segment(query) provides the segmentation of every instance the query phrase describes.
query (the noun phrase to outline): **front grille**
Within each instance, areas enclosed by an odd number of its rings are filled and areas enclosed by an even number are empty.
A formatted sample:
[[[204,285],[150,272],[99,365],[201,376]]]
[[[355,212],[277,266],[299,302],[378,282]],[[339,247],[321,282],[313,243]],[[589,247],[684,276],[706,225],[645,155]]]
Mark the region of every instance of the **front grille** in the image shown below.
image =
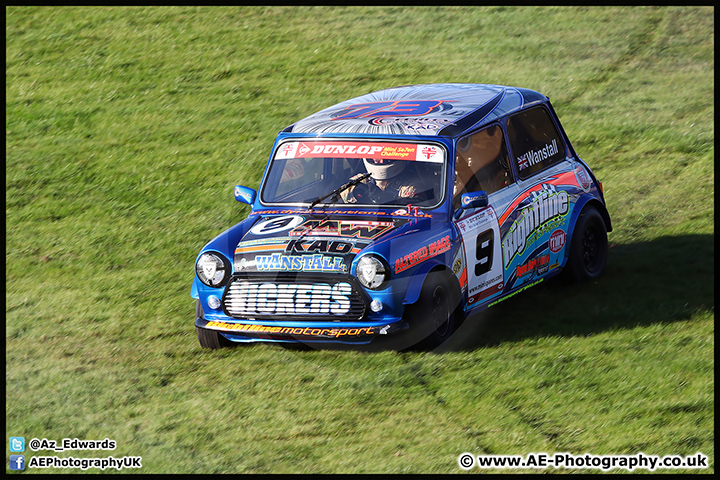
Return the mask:
[[[363,318],[366,310],[366,303],[354,279],[346,276],[312,275],[298,273],[280,274],[251,274],[231,276],[222,300],[224,311],[227,315],[235,318],[273,320],[284,319],[326,321],[355,321]]]

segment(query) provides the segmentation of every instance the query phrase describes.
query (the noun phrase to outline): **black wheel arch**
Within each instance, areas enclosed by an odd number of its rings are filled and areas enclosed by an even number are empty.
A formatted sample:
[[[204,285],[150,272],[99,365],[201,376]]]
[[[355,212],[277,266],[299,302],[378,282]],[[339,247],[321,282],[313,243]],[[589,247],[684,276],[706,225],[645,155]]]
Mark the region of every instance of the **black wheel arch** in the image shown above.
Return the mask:
[[[590,201],[582,205],[568,239],[564,263],[562,268],[564,277],[574,281],[584,281],[598,278],[604,270],[608,254],[608,242],[607,237],[609,217],[606,210],[601,202]],[[585,230],[590,225],[595,221],[596,229],[602,232],[602,237],[590,236],[591,244],[584,246],[586,235],[592,230]],[[585,248],[592,248],[588,252],[595,259],[590,261],[597,265],[587,265],[587,259],[581,260],[586,254]]]
[[[598,200],[593,198],[583,205],[583,210],[589,206],[593,206],[599,212],[603,219],[607,233],[612,232],[612,225],[609,213],[604,203]]]

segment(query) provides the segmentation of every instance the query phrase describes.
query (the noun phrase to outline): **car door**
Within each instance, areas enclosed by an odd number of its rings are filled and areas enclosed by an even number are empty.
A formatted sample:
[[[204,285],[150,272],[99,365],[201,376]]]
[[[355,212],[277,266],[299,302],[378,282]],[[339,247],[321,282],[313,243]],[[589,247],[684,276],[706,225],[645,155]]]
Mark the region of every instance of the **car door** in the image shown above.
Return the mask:
[[[569,192],[563,185],[563,161],[566,157],[566,146],[546,107],[541,105],[513,114],[508,118],[506,131],[510,148],[510,162],[516,175],[515,197],[500,216],[499,222],[503,241],[503,253],[506,281],[506,292],[536,281],[558,266],[567,235],[567,225],[566,218],[571,208]]]
[[[459,208],[461,194],[484,191],[488,194],[488,206],[466,210],[455,223],[463,239],[463,250],[466,266],[466,308],[469,309],[489,302],[501,295],[505,288],[505,270],[502,251],[503,247],[501,225],[499,215],[504,213],[517,188],[513,181],[513,175],[508,163],[508,156],[503,131],[499,124],[494,124],[458,140],[456,152],[455,177],[453,206]]]

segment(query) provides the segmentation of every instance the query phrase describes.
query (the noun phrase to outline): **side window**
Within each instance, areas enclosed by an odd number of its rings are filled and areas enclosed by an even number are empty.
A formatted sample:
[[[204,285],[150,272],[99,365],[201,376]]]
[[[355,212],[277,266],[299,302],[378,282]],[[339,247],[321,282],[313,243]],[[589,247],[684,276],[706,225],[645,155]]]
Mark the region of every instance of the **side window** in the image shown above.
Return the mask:
[[[460,205],[460,196],[464,193],[484,190],[490,194],[511,183],[512,179],[508,166],[507,155],[503,138],[503,132],[499,126],[495,125],[458,140],[453,203],[454,209]]]
[[[566,154],[563,141],[546,109],[542,107],[538,107],[519,113],[510,117],[508,123],[507,130],[514,161],[520,178],[525,179],[555,163],[565,158]]]

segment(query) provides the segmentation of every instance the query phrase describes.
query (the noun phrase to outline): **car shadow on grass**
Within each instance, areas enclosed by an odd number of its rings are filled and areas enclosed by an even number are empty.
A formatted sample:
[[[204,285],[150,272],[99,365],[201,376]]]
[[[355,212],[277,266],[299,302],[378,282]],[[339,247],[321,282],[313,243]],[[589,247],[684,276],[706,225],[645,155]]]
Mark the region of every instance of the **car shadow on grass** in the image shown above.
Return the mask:
[[[532,338],[555,336],[587,336],[608,330],[687,320],[699,311],[712,311],[714,307],[714,235],[687,235],[661,238],[646,242],[615,245],[611,243],[606,271],[596,282],[570,283],[559,276],[542,283],[467,319],[454,335],[439,351],[465,351]]]

